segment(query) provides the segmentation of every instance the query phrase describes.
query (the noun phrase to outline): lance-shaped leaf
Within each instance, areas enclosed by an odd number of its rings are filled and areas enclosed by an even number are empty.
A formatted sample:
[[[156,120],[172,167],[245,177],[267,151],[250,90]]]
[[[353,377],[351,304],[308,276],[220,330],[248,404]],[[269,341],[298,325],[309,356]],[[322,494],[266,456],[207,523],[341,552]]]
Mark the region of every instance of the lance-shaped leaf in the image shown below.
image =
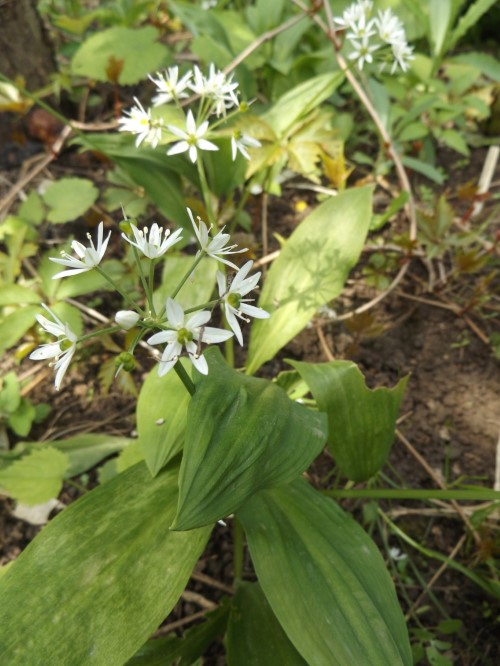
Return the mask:
[[[93,664],[105,666],[120,666],[137,651],[175,605],[209,536],[210,528],[184,533],[171,533],[168,528],[175,512],[177,493],[177,468],[169,468],[153,479],[144,463],[139,463],[107,483],[88,493],[56,517],[32,542],[0,580],[0,662],[13,666],[29,664]]]
[[[318,308],[339,295],[343,287],[349,271],[357,261],[367,233],[371,216],[371,187],[363,187],[346,191],[322,203],[300,224],[287,241],[266,277],[258,305],[270,312],[271,318],[255,320],[252,325],[247,368],[247,373],[252,374],[306,326]]]
[[[239,587],[233,600],[231,613],[226,640],[227,653],[229,666],[275,666],[279,664],[289,666],[307,666],[307,663],[297,651],[280,625],[258,583],[243,582]]]
[[[413,663],[404,619],[392,583],[380,554],[368,536],[356,522],[333,502],[309,486],[305,480],[298,479],[290,484],[260,492],[247,502],[237,514],[245,530],[251,555],[260,584],[273,611],[289,638],[308,664],[319,666],[369,665],[374,666],[408,666]]]
[[[165,464],[173,458],[181,449],[183,445],[187,414],[187,408],[190,396],[177,374],[172,372],[162,377],[158,377],[158,371],[155,367],[149,374],[142,387],[137,406],[137,427],[139,439],[144,457],[152,475],[155,476]],[[189,362],[182,358],[181,362],[185,366]]]
[[[209,524],[234,512],[243,502],[260,489],[288,482],[304,471],[323,448],[326,436],[326,420],[324,416],[291,401],[283,390],[267,380],[246,377],[226,365],[217,348],[211,348],[205,353],[209,366],[208,376],[198,376],[196,391],[189,404],[185,445],[179,480],[179,503],[173,529],[183,530]]]
[[[349,479],[358,482],[367,480],[379,471],[385,463],[393,441],[397,416],[408,378],[402,378],[393,389],[381,387],[371,390],[366,386],[363,375],[355,363],[348,361],[334,361],[327,363],[317,364],[289,361],[307,383],[320,409],[328,414],[328,445],[340,469]]]

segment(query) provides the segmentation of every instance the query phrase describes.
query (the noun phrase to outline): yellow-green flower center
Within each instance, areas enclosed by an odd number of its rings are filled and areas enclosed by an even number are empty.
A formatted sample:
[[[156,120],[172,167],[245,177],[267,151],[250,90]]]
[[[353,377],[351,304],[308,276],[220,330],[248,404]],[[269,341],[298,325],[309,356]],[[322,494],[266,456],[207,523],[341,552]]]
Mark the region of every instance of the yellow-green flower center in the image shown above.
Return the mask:
[[[230,293],[227,298],[227,301],[229,305],[238,310],[240,306],[242,298],[241,294],[235,293]]]
[[[59,342],[59,347],[61,351],[62,352],[63,352],[69,349],[73,346],[73,344],[70,340],[66,339],[64,339]]]
[[[178,342],[183,345],[189,342],[193,339],[193,335],[192,332],[185,328],[181,328],[178,332],[177,337]]]

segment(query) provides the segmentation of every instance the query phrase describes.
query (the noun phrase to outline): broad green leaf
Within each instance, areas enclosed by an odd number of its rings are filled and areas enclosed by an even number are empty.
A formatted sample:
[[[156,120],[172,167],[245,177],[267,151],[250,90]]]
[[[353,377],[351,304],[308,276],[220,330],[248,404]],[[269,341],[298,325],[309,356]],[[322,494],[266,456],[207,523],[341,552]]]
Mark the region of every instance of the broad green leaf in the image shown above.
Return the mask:
[[[48,222],[56,223],[62,223],[74,220],[85,213],[95,202],[99,194],[98,190],[91,181],[83,178],[63,178],[48,185],[43,195],[43,199],[45,203],[50,209],[47,215]]]
[[[172,634],[165,637],[148,641],[126,665],[130,666],[169,666],[173,664],[177,666],[191,666],[206,650],[215,639],[224,633],[228,618],[230,606],[226,599],[221,605],[212,612],[207,613],[205,621],[185,631],[182,638]]]
[[[385,666],[412,665],[412,659],[404,618],[400,610],[392,582],[379,552],[362,528],[333,502],[312,488],[301,478],[291,484],[263,491],[254,496],[237,512],[246,534],[252,559],[260,584],[273,611],[294,646],[310,666],[337,666],[356,665]]]
[[[175,513],[177,486],[177,468],[169,469],[152,480],[145,463],[139,463],[105,484],[88,493],[60,514],[41,532],[0,580],[0,661],[11,666],[30,664],[94,664],[98,666],[120,666],[139,649],[175,605],[209,536],[210,528],[183,533],[171,533],[168,528]],[[22,598],[30,600],[29,604],[19,603]]]
[[[246,373],[252,374],[264,363],[275,356],[278,351],[305,327],[319,307],[337,297],[341,292],[348,274],[356,262],[363,246],[371,218],[371,204],[372,186],[346,190],[319,205],[295,230],[287,241],[266,277],[258,305],[272,314],[269,319],[256,320],[252,325]]]
[[[4,377],[0,379],[0,420],[4,417],[16,411],[21,403],[21,397],[19,380],[14,372],[8,372]]]
[[[158,377],[158,370],[156,366],[151,370],[140,391],[137,407],[137,427],[139,440],[143,454],[151,474],[155,476],[165,464],[175,456],[182,448],[184,441],[188,405],[190,396],[182,382],[174,371],[162,377]],[[186,358],[180,361],[186,369],[190,363]]]
[[[22,398],[16,411],[10,414],[7,420],[8,427],[17,435],[21,437],[26,437],[30,431],[34,420],[36,417],[36,411],[35,407],[29,399]]]
[[[31,304],[36,304],[40,303],[41,297],[33,287],[27,287],[16,284],[0,284],[0,307],[8,305]]]
[[[434,58],[439,59],[442,54],[444,45],[450,29],[451,25],[453,10],[453,0],[429,0],[429,31]]]
[[[25,504],[41,504],[58,495],[62,487],[63,481],[68,464],[68,460],[65,454],[52,447],[44,447],[45,448],[30,453],[24,457],[15,461],[0,471],[0,486],[4,488],[10,496]]]
[[[103,434],[84,433],[67,439],[55,440],[48,442],[50,446],[65,454],[69,463],[64,474],[64,478],[70,478],[79,475],[95,466],[105,458],[126,448],[131,440],[127,438]],[[21,442],[16,445],[15,450],[29,450],[35,448],[40,448],[41,444],[34,444],[30,442]]]
[[[42,308],[34,305],[27,305],[14,311],[0,320],[0,354],[16,344],[31,327],[36,323],[35,316],[37,314],[42,313]]]
[[[477,52],[460,53],[448,61],[454,63],[456,62],[469,65],[476,68],[489,78],[496,82],[500,82],[500,60],[489,54]]]
[[[344,78],[343,72],[337,72],[322,74],[307,80],[286,93],[265,113],[261,116],[262,120],[270,125],[278,137],[283,137],[297,121],[307,115],[329,97],[342,82]]]
[[[430,180],[438,184],[443,184],[446,179],[446,177],[442,170],[436,168],[420,159],[414,158],[407,156],[403,156],[402,161],[403,165],[408,168],[422,174]]]
[[[446,129],[441,132],[439,137],[440,141],[457,152],[463,155],[468,156],[470,152],[462,133],[456,130],[450,129]]]
[[[326,428],[324,416],[291,401],[282,389],[267,380],[247,377],[228,367],[222,358],[218,349],[214,347],[205,353],[209,366],[209,375],[196,378],[196,391],[189,404],[185,445],[179,480],[179,505],[173,529],[183,530],[211,523],[230,514],[258,490],[287,482],[301,474],[321,451],[325,442]]]
[[[185,310],[206,302],[210,301],[216,282],[217,261],[207,256],[202,262],[198,264],[175,299]],[[157,311],[165,307],[167,297],[172,295],[181,281],[192,267],[194,260],[193,256],[170,254],[163,266],[162,283],[154,293],[154,303]]]
[[[278,665],[289,666],[307,666],[307,662],[302,658],[288,638],[273,612],[258,583],[242,582],[239,586],[233,600],[226,639],[228,666],[274,666]]]
[[[326,412],[329,426],[328,439],[329,447],[341,471],[350,479],[357,482],[367,480],[379,471],[387,459],[394,437],[395,425],[408,377],[402,378],[393,389],[379,388],[372,390],[366,387],[363,375],[355,363],[348,361],[334,361],[322,364],[288,361],[300,374],[309,386],[320,410]]]
[[[137,83],[146,78],[148,74],[157,70],[165,63],[168,53],[166,47],[156,41],[159,35],[157,30],[150,26],[134,29],[122,27],[114,27],[98,32],[85,40],[74,55],[71,62],[71,69],[73,74],[79,76],[86,76],[92,79],[106,82],[110,80],[107,69],[115,63],[122,63],[122,67],[116,80],[122,85],[128,85]]]
[[[31,190],[25,200],[21,204],[17,212],[18,217],[24,221],[32,225],[38,225],[44,220],[45,212],[41,197],[35,190]]]
[[[199,187],[197,171],[194,165],[182,155],[168,157],[163,150],[156,150],[142,145],[138,151],[132,138],[119,133],[115,134],[87,135],[74,141],[87,149],[104,153],[113,161],[140,187],[144,190],[165,217],[193,233],[182,192],[180,176],[184,176]]]

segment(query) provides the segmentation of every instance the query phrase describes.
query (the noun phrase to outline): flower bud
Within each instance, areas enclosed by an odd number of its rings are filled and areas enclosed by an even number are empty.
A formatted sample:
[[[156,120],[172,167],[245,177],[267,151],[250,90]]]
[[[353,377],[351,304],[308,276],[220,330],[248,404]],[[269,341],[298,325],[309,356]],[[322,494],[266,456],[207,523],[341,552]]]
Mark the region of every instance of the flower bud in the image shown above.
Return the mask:
[[[123,220],[118,225],[121,231],[127,235],[131,233],[131,226],[129,221],[127,220]]]
[[[134,311],[128,310],[121,310],[116,313],[115,318],[116,323],[120,326],[125,330],[128,330],[134,327],[140,319],[140,315]]]
[[[136,363],[134,357],[131,353],[127,352],[121,352],[115,360],[115,365],[118,369],[122,368],[128,372],[132,371],[136,367]]]

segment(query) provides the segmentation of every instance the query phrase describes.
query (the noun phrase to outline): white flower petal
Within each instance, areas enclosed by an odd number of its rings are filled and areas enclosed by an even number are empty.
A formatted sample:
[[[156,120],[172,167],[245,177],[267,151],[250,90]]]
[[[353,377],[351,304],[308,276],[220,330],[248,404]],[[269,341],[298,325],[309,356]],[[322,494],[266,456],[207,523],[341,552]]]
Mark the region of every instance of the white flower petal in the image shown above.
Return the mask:
[[[175,301],[169,297],[166,303],[166,308],[167,318],[170,325],[175,328],[181,328],[184,324],[184,311],[182,307]]]

